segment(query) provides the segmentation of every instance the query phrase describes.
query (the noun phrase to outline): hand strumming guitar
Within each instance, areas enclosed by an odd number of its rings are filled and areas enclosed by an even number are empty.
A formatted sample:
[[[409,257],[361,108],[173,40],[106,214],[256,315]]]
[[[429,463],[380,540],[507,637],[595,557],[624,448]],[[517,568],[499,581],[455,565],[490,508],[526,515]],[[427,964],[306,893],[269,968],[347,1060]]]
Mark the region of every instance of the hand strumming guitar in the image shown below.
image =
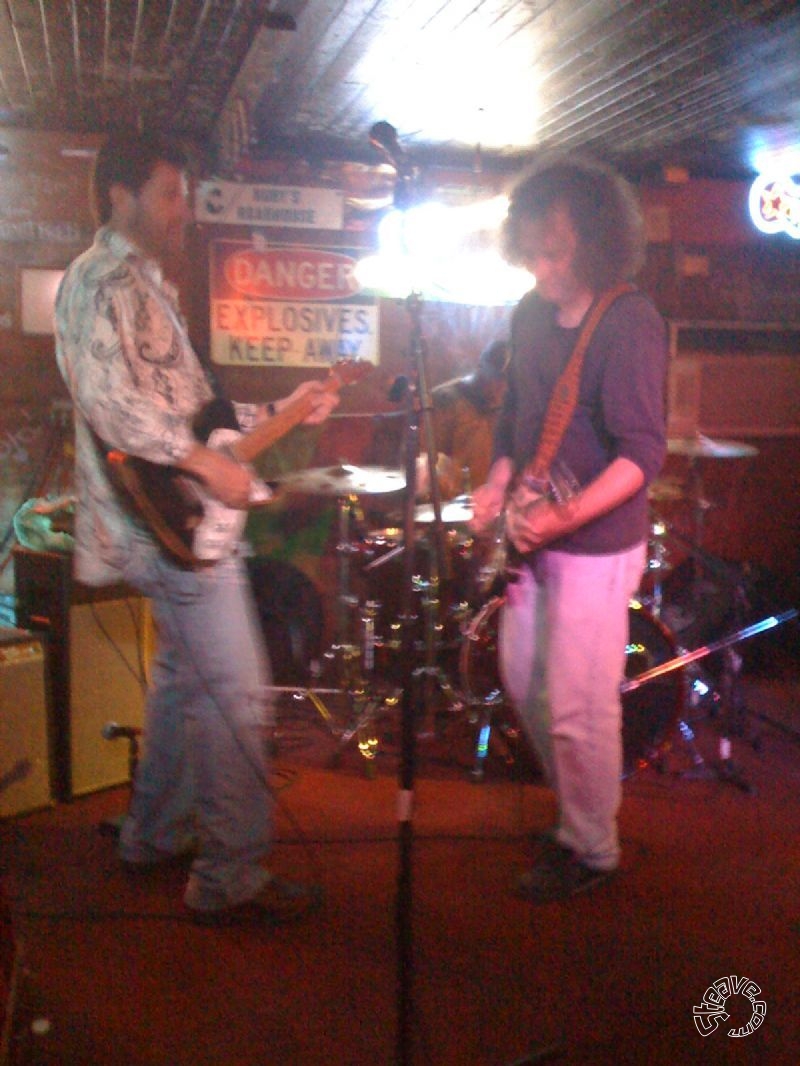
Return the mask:
[[[218,500],[227,507],[244,510],[249,504],[253,478],[252,472],[243,464],[222,452],[197,443],[190,450],[184,458],[176,464],[179,469],[197,478],[202,482],[210,496]]]
[[[567,509],[569,505],[558,503],[525,485],[520,483],[513,491],[506,507],[506,534],[509,540],[521,554],[536,550],[564,533],[570,525]]]
[[[486,482],[474,490],[472,498],[473,517],[469,523],[469,530],[480,538],[489,534],[505,506],[507,489],[512,477],[511,459],[501,458],[493,464]]]
[[[542,492],[532,486],[529,480],[522,479],[508,492],[513,480],[513,471],[510,459],[501,457],[493,466],[486,484],[478,488],[473,495],[473,518],[469,528],[478,536],[490,534],[503,514],[503,538],[508,541],[522,554],[538,549],[581,523],[574,493],[575,485],[565,483],[568,479],[559,476],[557,487],[550,481],[543,483]]]

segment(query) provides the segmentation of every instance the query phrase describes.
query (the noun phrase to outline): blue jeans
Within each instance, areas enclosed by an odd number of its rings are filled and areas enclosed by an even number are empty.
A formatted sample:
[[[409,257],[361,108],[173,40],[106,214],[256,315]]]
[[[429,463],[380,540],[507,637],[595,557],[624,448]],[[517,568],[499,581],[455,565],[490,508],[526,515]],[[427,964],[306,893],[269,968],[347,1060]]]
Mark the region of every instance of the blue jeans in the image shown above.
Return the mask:
[[[502,681],[518,713],[522,728],[539,757],[546,779],[555,791],[559,813],[557,839],[588,866],[609,871],[619,864],[620,851],[616,820],[621,800],[622,748],[622,710],[620,686],[624,677],[629,602],[639,585],[645,561],[644,544],[620,553],[590,556],[543,550],[536,556],[533,568],[523,567],[518,580],[508,585],[499,623],[499,662]]]
[[[271,803],[267,785],[267,730],[273,723],[269,693],[271,670],[248,579],[241,559],[235,556],[209,567],[190,572],[173,566],[146,537],[136,536],[123,578],[151,599],[158,641],[147,701],[143,756],[138,767],[129,814],[123,825],[120,844],[122,858],[141,863],[181,849],[189,838],[196,838],[198,851],[192,866],[184,898],[188,906],[205,910],[234,905],[255,896],[270,877],[262,863],[269,851],[271,839]]]

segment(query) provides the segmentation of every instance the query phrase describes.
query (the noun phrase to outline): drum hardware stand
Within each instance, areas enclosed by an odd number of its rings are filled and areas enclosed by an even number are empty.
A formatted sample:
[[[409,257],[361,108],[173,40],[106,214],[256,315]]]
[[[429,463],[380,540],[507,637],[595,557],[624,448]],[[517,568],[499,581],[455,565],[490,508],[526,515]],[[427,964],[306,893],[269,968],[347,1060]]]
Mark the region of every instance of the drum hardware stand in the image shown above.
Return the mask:
[[[477,737],[475,745],[473,766],[469,776],[477,783],[482,782],[485,776],[485,764],[494,734],[492,727],[495,709],[504,704],[504,698],[500,690],[495,689],[480,701],[481,710],[476,721],[477,727]]]
[[[367,694],[358,664],[362,655],[362,649],[352,641],[352,617],[360,601],[351,591],[351,556],[358,551],[351,534],[354,517],[360,517],[358,498],[353,494],[339,496],[337,500],[338,524],[338,538],[336,549],[338,558],[335,627],[335,642],[322,657],[334,664],[335,676],[340,683],[339,687],[323,687],[273,686],[269,691],[290,693],[295,699],[309,700],[332,735],[339,738],[339,748],[331,761],[337,762],[344,747],[357,737],[359,751],[371,766],[377,752],[377,741],[373,731],[369,729],[382,702],[375,700]],[[339,696],[345,694],[353,706],[353,724],[343,729],[336,721],[323,696]]]
[[[723,650],[727,652],[740,642],[776,627],[798,616],[798,609],[790,609],[779,614],[768,616],[758,622],[694,650],[685,652],[668,661],[623,682],[621,689],[624,694],[674,670],[682,668],[717,651]],[[726,728],[725,733],[720,739],[719,750],[720,756],[718,768],[711,771],[716,778],[733,785],[750,794],[754,791],[744,778],[732,759],[731,729]],[[724,685],[729,688],[725,694],[728,704],[724,714],[730,717],[731,710],[730,703],[734,696],[733,689],[738,673],[738,665],[741,661],[737,655],[731,667],[731,673]],[[710,772],[692,744],[693,756],[697,770],[691,771],[685,776],[706,776]],[[681,733],[692,743],[695,735],[685,722],[681,722]]]
[[[354,716],[349,726],[340,733],[339,748],[332,761],[334,765],[338,762],[345,747],[355,739],[360,753],[367,762],[368,771],[371,775],[374,769],[374,762],[379,750],[379,742],[374,725],[382,708],[395,708],[399,702],[400,690],[396,689],[387,694],[372,693],[370,683],[374,676],[375,668],[375,650],[378,645],[375,623],[380,605],[378,601],[367,600],[363,609],[361,620],[363,632],[361,648],[352,648],[352,663],[360,665],[359,674],[352,678],[348,691],[354,706]]]
[[[700,540],[693,542],[676,531],[672,531],[672,536],[691,553],[693,564],[692,604],[695,611],[699,611],[702,571],[706,572],[718,580],[723,587],[731,592],[734,624],[741,625],[750,606],[741,573],[736,567],[716,558],[702,548]],[[722,669],[718,685],[718,697],[722,710],[722,719],[725,731],[720,740],[720,759],[723,766],[730,766],[730,750],[731,736],[744,736],[746,714],[739,687],[739,677],[743,661],[731,644],[722,647]],[[741,782],[739,787],[748,790]],[[752,745],[758,746],[757,739]]]
[[[647,570],[653,577],[652,593],[648,600],[648,605],[654,617],[660,618],[663,601],[663,572],[669,567],[669,553],[666,545],[667,529],[666,522],[656,514],[651,524],[650,554],[648,560]]]
[[[504,703],[504,697],[500,688],[494,688],[485,696],[477,697],[467,688],[465,694],[468,708],[477,729],[471,774],[472,779],[477,783],[483,781],[485,774],[485,765],[493,735],[493,721],[495,710]],[[485,602],[462,631],[463,640],[474,643],[479,640],[479,632],[486,619],[502,606],[505,596],[495,595]],[[460,671],[463,677],[469,676],[464,662],[470,644],[464,643],[461,650]]]
[[[338,579],[336,629],[337,642],[341,645],[347,645],[350,634],[350,614],[359,601],[350,593],[350,556],[359,550],[354,546],[351,534],[352,518],[357,513],[358,503],[357,496],[338,497],[337,503],[339,535],[336,550],[338,558]]]
[[[428,711],[429,719],[433,717],[431,732],[436,733],[436,718],[432,709],[437,691],[444,697],[449,712],[461,712],[464,708],[464,703],[454,689],[449,679],[437,662],[440,638],[444,630],[441,621],[440,579],[433,577],[429,582],[415,576],[413,583],[415,590],[421,593],[421,599],[424,628],[424,665],[416,673],[424,680],[423,691],[424,708]]]

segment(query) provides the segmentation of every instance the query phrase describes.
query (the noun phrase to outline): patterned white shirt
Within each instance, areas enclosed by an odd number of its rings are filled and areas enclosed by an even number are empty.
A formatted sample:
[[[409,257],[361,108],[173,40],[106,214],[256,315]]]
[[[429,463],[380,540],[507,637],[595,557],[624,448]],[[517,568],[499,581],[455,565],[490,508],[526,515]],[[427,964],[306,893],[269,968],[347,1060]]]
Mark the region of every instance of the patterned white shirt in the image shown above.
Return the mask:
[[[117,582],[128,555],[133,528],[106,475],[90,426],[107,445],[155,463],[174,463],[186,455],[195,441],[190,420],[214,396],[209,381],[191,345],[174,287],[167,283],[157,262],[144,256],[128,239],[106,226],[96,233],[94,244],[68,267],[56,299],[56,359],[75,406],[76,481],[75,568],[77,578],[92,585]],[[236,405],[240,424],[253,423],[255,405]]]

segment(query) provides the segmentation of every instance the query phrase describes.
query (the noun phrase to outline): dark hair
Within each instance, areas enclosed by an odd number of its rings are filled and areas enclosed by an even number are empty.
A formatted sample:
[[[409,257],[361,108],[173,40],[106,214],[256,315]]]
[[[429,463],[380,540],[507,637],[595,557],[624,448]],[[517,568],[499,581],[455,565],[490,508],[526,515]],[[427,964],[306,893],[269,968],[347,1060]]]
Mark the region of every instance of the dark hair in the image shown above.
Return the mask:
[[[163,161],[183,170],[188,166],[188,156],[181,144],[161,133],[139,133],[135,131],[118,131],[109,135],[98,152],[92,177],[92,198],[95,215],[99,224],[106,224],[110,220],[112,211],[110,191],[112,185],[120,184],[136,194],[152,175],[157,164]]]
[[[582,156],[548,154],[540,159],[512,190],[502,236],[505,257],[513,264],[519,264],[518,232],[520,219],[540,219],[554,206],[565,205],[579,237],[574,268],[581,280],[598,290],[632,278],[641,267],[645,250],[644,227],[638,199],[633,189],[623,177],[604,164]]]

